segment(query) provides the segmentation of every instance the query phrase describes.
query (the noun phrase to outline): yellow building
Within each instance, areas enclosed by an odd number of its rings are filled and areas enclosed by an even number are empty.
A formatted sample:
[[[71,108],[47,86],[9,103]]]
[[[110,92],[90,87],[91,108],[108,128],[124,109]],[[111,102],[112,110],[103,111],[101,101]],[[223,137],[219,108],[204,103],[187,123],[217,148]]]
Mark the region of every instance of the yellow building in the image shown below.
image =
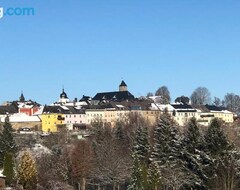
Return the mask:
[[[64,109],[63,109],[59,106],[45,106],[43,110],[41,117],[40,115],[42,122],[42,131],[45,132],[58,132],[59,127],[61,127],[65,124],[64,119],[65,121],[64,114]]]
[[[42,131],[45,132],[56,132],[58,131],[58,127],[64,124],[64,119],[63,114],[57,113],[46,113],[45,115],[45,113],[41,115],[42,123]]]
[[[142,115],[145,120],[151,125],[156,125],[160,116],[161,112],[160,110],[142,110]]]
[[[225,108],[223,107],[219,107],[212,105],[207,105],[203,106],[196,106],[194,107],[200,111],[200,117],[196,119],[198,119],[198,123],[205,126],[209,126],[210,122],[211,124],[212,119],[216,118],[220,119],[226,123],[233,123],[234,121],[234,113],[229,111]]]

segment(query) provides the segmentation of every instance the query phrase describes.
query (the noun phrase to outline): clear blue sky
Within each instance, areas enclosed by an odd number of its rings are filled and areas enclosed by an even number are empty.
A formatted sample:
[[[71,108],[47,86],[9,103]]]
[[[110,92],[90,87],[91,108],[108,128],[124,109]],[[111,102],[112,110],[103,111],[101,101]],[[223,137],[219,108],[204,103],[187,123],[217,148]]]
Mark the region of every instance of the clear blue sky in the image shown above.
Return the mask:
[[[8,0],[2,0],[0,7],[35,7],[35,16],[7,16],[0,19],[0,83],[1,89],[0,102],[18,99],[22,90],[26,98],[35,100],[44,105],[58,100],[63,84],[70,99],[76,97],[80,98],[83,94],[92,96],[99,92],[117,90],[122,77],[128,85],[130,91],[136,96],[146,95],[147,92],[155,92],[159,86],[166,85],[169,89],[173,99],[181,95],[189,96],[197,86],[205,86],[210,90],[212,97],[217,96],[221,98],[228,92],[240,93],[239,85],[240,73],[240,0],[234,0],[134,0]]]

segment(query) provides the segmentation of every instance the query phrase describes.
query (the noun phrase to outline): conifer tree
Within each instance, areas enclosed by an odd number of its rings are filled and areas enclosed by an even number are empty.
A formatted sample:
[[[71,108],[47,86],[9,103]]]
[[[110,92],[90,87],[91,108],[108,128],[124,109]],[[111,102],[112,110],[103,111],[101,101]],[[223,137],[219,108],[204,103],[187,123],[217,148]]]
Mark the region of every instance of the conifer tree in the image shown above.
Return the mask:
[[[148,184],[149,190],[158,190],[161,185],[161,173],[160,175],[159,170],[157,164],[155,162],[151,162],[148,169]]]
[[[199,189],[203,188],[204,172],[203,170],[204,162],[203,158],[205,154],[203,150],[203,138],[200,132],[198,127],[196,118],[191,118],[187,125],[187,130],[185,136],[183,140],[184,150],[182,155],[182,159],[184,160],[186,168],[188,168],[191,173],[192,178],[193,182],[193,188]]]
[[[12,131],[13,132],[12,126],[9,120],[9,116],[7,116],[3,125],[3,130],[1,134],[0,135],[0,167],[3,167],[3,164],[5,153],[12,153],[15,157],[15,155],[17,151],[17,146],[14,139],[13,135]]]
[[[128,187],[129,190],[148,190],[148,172],[149,152],[149,148],[150,148],[148,140],[148,130],[146,127],[142,127],[140,125],[137,129],[135,139],[135,143],[133,149],[132,158],[133,156],[133,171],[132,173],[130,185]]]
[[[190,178],[185,167],[181,158],[182,146],[180,139],[181,139],[179,133],[177,129],[174,125],[174,123],[170,115],[166,111],[160,116],[160,120],[154,131],[154,141],[153,150],[151,156],[151,161],[157,164],[157,168],[158,168],[161,175],[161,181],[164,189],[169,189],[167,188],[173,189],[177,189],[183,186],[184,183],[189,183]]]
[[[176,161],[179,157],[179,154],[178,149],[181,147],[179,143],[178,138],[177,130],[173,125],[173,121],[170,115],[166,112],[165,112],[160,116],[160,120],[159,123],[155,129],[154,132],[154,141],[153,150],[151,156],[152,160],[157,162],[160,167],[164,167],[165,166],[171,161],[172,163]]]
[[[4,160],[3,175],[6,176],[6,185],[10,186],[12,184],[14,176],[14,160],[13,160],[14,158],[12,153],[6,153],[5,156]]]
[[[203,137],[202,137],[198,127],[196,118],[191,118],[187,125],[187,131],[185,136],[184,141],[185,146],[190,153],[195,153],[197,148],[199,151],[203,145]]]
[[[226,155],[230,155],[234,147],[233,146],[229,141],[226,135],[224,134],[221,121],[217,119],[213,119],[209,127],[205,137],[205,142],[206,140],[205,147],[205,151],[206,151],[208,155],[209,161],[208,167],[205,168],[205,172],[207,177],[206,183],[207,189],[213,189],[220,184],[216,184],[216,182],[221,174],[219,173],[224,172],[226,171],[220,170],[219,171],[221,165],[225,165],[225,163],[223,163],[226,159]]]
[[[206,149],[213,158],[217,157],[222,153],[227,150],[229,150],[231,149],[231,145],[228,140],[222,129],[222,126],[221,121],[215,118],[216,119],[213,119],[208,129],[207,133],[205,137],[206,143]]]
[[[37,182],[37,171],[34,159],[33,158],[30,153],[26,151],[27,152],[24,152],[22,156],[19,164],[17,170],[17,177],[19,184],[20,184],[26,189],[32,190],[36,188]]]

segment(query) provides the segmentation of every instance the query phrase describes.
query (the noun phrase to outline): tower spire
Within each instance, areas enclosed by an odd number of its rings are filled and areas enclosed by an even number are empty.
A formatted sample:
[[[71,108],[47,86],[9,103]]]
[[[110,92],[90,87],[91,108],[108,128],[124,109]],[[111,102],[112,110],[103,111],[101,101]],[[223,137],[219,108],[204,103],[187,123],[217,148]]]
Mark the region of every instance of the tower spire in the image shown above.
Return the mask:
[[[23,91],[21,91],[21,94],[19,98],[19,101],[24,102],[25,100],[25,98],[23,94]]]

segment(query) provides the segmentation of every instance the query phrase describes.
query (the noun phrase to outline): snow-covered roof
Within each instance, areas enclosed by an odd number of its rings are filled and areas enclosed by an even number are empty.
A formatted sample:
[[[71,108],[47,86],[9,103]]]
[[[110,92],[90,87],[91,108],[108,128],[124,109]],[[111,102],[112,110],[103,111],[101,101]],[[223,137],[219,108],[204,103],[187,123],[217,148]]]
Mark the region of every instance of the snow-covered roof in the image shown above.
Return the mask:
[[[18,113],[10,115],[9,120],[10,118],[10,122],[40,122],[40,118],[37,116],[31,116],[27,115],[24,113]]]
[[[70,109],[65,106],[61,106],[61,108],[68,111]]]
[[[124,106],[122,105],[116,105],[116,107],[120,108],[124,108]]]
[[[150,109],[153,110],[157,110],[164,111],[166,109],[171,112],[174,110],[173,106],[172,106],[169,104],[163,104],[155,103],[151,103],[151,105]]]
[[[32,115],[35,115],[33,116],[42,115],[44,107],[45,106],[40,106],[40,109]]]
[[[212,110],[209,112],[214,113],[219,113],[230,114],[234,114],[230,111],[226,110],[216,111]]]
[[[18,108],[33,108],[35,106],[33,104],[29,104],[31,105],[24,103],[18,103]]]

